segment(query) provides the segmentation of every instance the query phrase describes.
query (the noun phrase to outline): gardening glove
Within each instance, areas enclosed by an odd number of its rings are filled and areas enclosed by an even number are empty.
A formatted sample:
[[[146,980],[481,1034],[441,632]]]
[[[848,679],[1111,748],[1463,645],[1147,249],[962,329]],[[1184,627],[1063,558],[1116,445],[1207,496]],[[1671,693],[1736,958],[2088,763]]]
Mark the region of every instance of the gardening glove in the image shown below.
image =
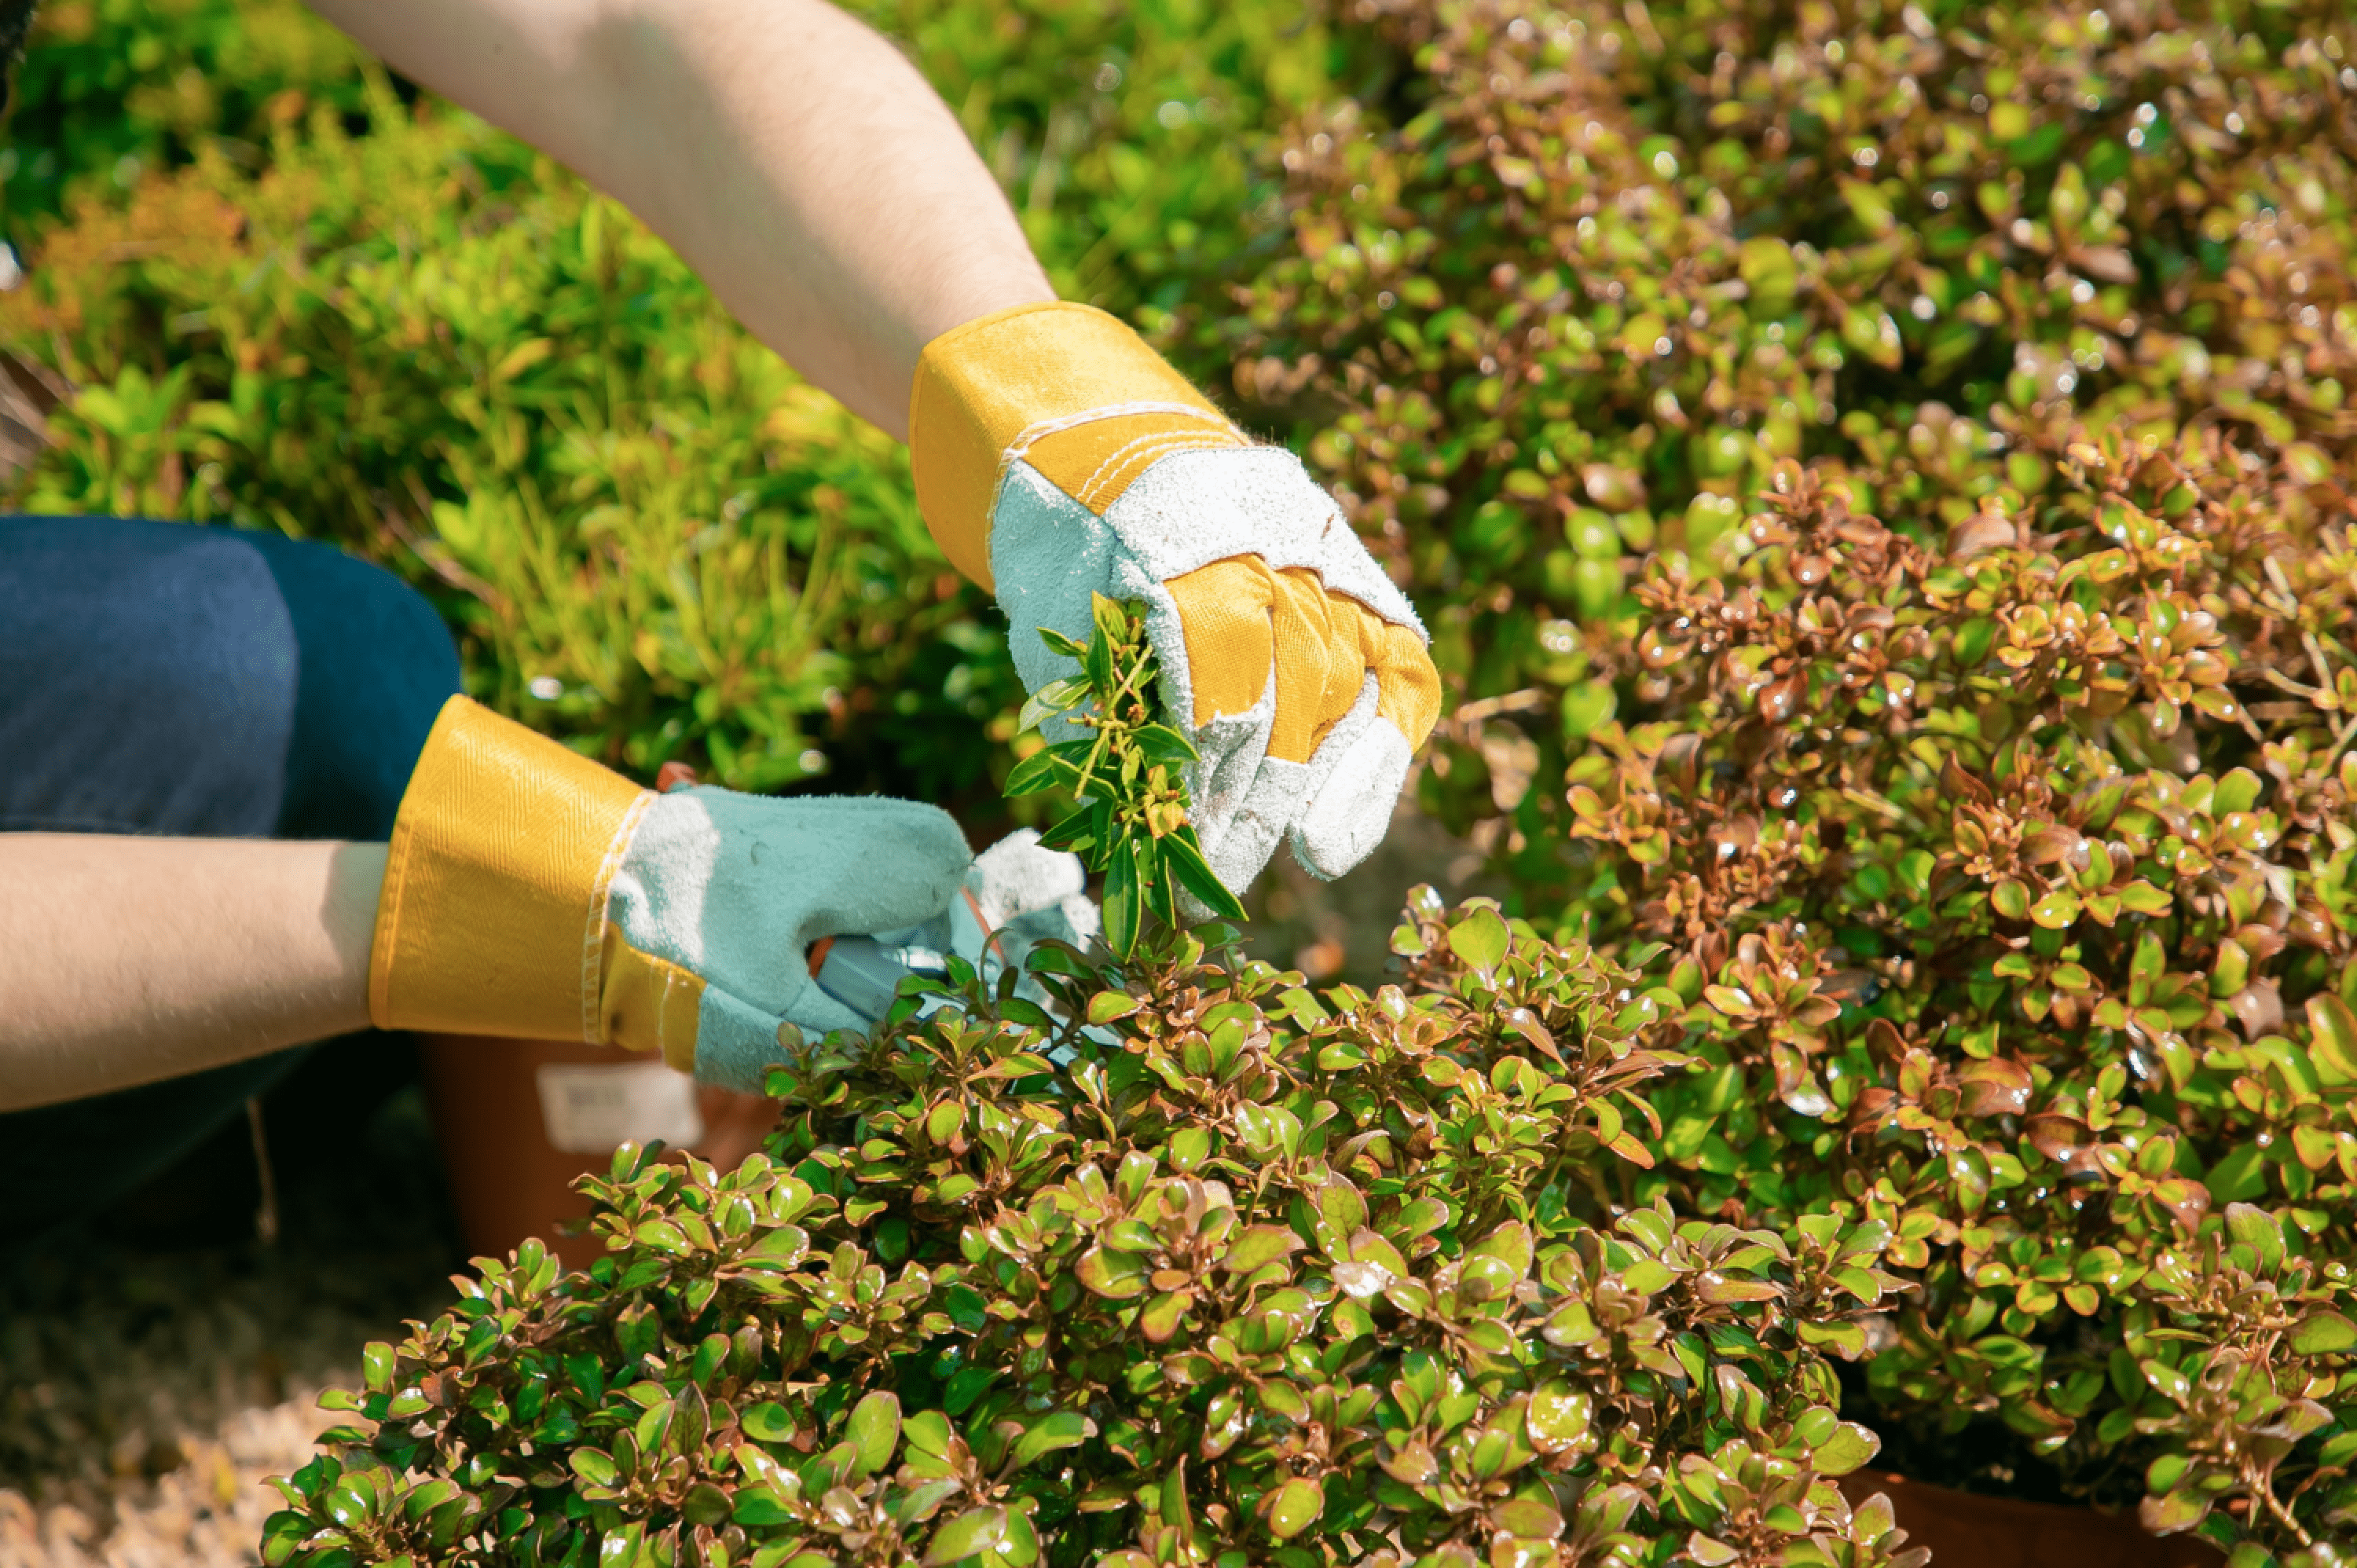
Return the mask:
[[[947,910],[973,861],[959,827],[931,805],[877,798],[766,799],[704,786],[655,794],[462,697],[452,697],[437,719],[397,813],[379,907],[370,974],[371,1018],[378,1026],[598,1043],[660,1054],[673,1067],[732,1089],[759,1090],[768,1066],[787,1058],[792,1026],[812,1036],[865,1022],[812,982],[803,954],[821,937],[918,925]]]
[[[976,857],[950,908],[932,919],[914,927],[819,942],[809,951],[809,966],[820,986],[865,1019],[881,1023],[898,1000],[899,983],[912,973],[938,978],[947,973],[951,956],[963,961],[992,987],[1008,969],[1018,976],[1015,993],[1050,1008],[1054,999],[1026,970],[1028,957],[1043,941],[1052,940],[1083,948],[1101,929],[1100,910],[1085,895],[1086,872],[1077,855],[1043,847],[1036,829],[1017,829]]]
[[[1307,870],[1331,878],[1360,862],[1383,835],[1413,755],[1437,718],[1440,685],[1415,612],[1360,542],[1335,502],[1285,448],[1254,445],[1121,321],[1086,306],[1050,303],[987,315],[935,338],[923,351],[912,392],[910,444],[919,505],[935,539],[960,571],[995,592],[1012,626],[1015,663],[1032,691],[1075,671],[1073,661],[1048,651],[1035,628],[1088,639],[1092,593],[1144,601],[1167,713],[1185,726],[1201,757],[1186,769],[1197,831],[1210,865],[1231,889],[1243,890],[1285,836]]]
[[[980,927],[989,934],[985,950],[996,961],[1020,972],[1029,952],[1042,940],[1055,940],[1083,948],[1101,929],[1101,911],[1085,895],[1086,871],[1077,854],[1043,847],[1036,829],[1018,828],[978,855],[965,883]]]

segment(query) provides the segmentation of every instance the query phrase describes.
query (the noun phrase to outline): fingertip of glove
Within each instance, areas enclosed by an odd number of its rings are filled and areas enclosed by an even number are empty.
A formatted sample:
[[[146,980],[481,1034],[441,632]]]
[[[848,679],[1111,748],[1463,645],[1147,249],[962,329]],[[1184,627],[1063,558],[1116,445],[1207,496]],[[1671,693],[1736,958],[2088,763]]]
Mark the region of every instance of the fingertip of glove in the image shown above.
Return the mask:
[[[940,858],[944,864],[954,862],[959,876],[973,862],[974,855],[961,826],[950,813],[937,806],[915,801],[892,801],[909,813],[905,831],[911,836],[911,847]]]
[[[1380,714],[1341,757],[1288,835],[1297,859],[1311,875],[1330,881],[1362,862],[1383,839],[1405,781],[1414,749],[1393,720]]]
[[[1379,711],[1402,735],[1411,753],[1423,744],[1437,723],[1442,699],[1440,680],[1426,639],[1419,630],[1387,624],[1381,634],[1375,670],[1380,688]]]

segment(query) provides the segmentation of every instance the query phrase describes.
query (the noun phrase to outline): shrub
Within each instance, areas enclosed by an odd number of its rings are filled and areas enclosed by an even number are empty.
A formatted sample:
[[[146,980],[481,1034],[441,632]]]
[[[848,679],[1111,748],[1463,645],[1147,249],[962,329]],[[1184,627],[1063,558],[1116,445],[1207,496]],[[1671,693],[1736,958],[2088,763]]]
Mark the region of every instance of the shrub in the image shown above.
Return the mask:
[[[1396,992],[1326,993],[1172,938],[1116,973],[1067,966],[1082,1036],[985,995],[803,1064],[772,1162],[730,1175],[625,1159],[602,1189],[615,1255],[565,1282],[535,1255],[494,1267],[462,1312],[373,1359],[362,1427],[298,1482],[271,1551],[392,1554],[447,1530],[480,1561],[680,1555],[965,1555],[1329,1556],[1878,1561],[1900,1548],[1820,1483],[1865,1455],[1836,1400],[1938,1478],[2120,1504],[2265,1560],[2329,1561],[2355,1532],[2357,1058],[2348,380],[2352,39],[2327,6],[1606,6],[1365,5],[1338,59],[1405,62],[1297,127],[1282,253],[1255,240],[1243,168],[1168,185],[1115,145],[1045,162],[1073,53],[957,7],[929,14],[937,74],[970,55],[1030,105],[950,93],[1044,175],[1018,193],[1050,252],[1151,192],[1168,241],[1105,295],[1161,327],[1192,364],[1230,354],[1256,418],[1285,417],[1426,611],[1457,703],[1419,789],[1495,851],[1526,926],[1419,897]],[[929,714],[1014,712],[1002,647],[928,554],[886,456],[832,459],[839,419],[735,337],[660,250],[496,137],[377,92],[366,137],[328,116],[283,133],[259,175],[216,157],[76,212],[0,325],[88,383],[29,493],[305,525],[494,589],[468,617],[482,689],[630,767],[701,746],[738,783],[794,779],[811,738],[933,779],[977,779],[978,750],[917,751]],[[1079,125],[1162,124],[1142,46]],[[1260,1226],[1276,1233],[1265,1278],[1218,1264]],[[1240,81],[1275,36],[1226,16]],[[818,628],[770,660],[774,627],[796,614]]]
[[[730,1174],[624,1148],[589,1190],[608,1255],[565,1277],[536,1242],[483,1269],[454,1312],[368,1354],[365,1391],[340,1397],[361,1417],[285,1487],[290,1507],[269,1523],[265,1562],[493,1563],[1049,1563],[1659,1562],[1913,1564],[1880,1499],[1852,1509],[1831,1481],[1872,1455],[1872,1435],[1838,1419],[1827,1359],[1896,1283],[1874,1266],[1883,1228],[1818,1215],[1777,1230],[1685,1219],[1634,1199],[1650,1096],[1684,1058],[1649,1043],[1678,1033],[1674,998],[1622,999],[1634,977],[1578,946],[1553,946],[1480,905],[1450,916],[1423,889],[1398,943],[1410,956],[1403,985],[1310,995],[1293,975],[1214,953],[1232,929],[1157,938],[1119,974],[1051,948],[1045,978],[1083,1028],[968,985],[866,1043],[840,1036],[771,1077],[784,1116],[767,1150]]]
[[[2257,458],[2293,464],[2296,493],[2351,460],[2344,397],[2357,340],[2348,281],[2357,123],[2357,38],[2336,5],[1768,5],[1741,0],[1652,11],[1501,0],[1353,0],[1348,13],[1413,62],[1394,87],[1306,116],[1289,140],[1289,252],[1189,309],[1187,333],[1235,349],[1237,391],[1291,430],[1417,596],[1460,704],[1424,782],[1426,805],[1493,843],[1534,915],[1554,918],[1580,886],[1559,775],[1588,734],[1632,694],[1635,567],[1655,550],[1724,571],[1778,461],[1796,457],[1851,484],[1857,507],[1937,539],[1993,497],[2018,516],[2054,507],[2059,451],[2074,422],[2138,438],[2214,425]]]
[[[187,164],[204,147],[252,166],[265,157],[275,127],[300,121],[315,104],[340,113],[361,110],[363,91],[360,57],[346,39],[295,0],[67,0],[39,7],[27,55],[16,73],[0,173],[9,237],[21,248],[78,199],[118,200],[147,173]]]
[[[2352,87],[2343,19],[2330,8],[2009,8],[1963,19],[1935,8],[1718,6],[1673,15],[1480,4],[1362,7],[1415,59],[1402,124],[1347,107],[1306,123],[1289,153],[1297,252],[1258,281],[1240,388],[1335,410],[1308,446],[1419,589],[1461,703],[1424,785],[1427,802],[1488,834],[1534,920],[1597,942],[1678,998],[1695,1069],[1652,1094],[1665,1127],[1631,1198],[1771,1229],[1813,1214],[1886,1226],[1878,1264],[1914,1288],[1859,1332],[1853,1411],[1936,1478],[2141,1506],[2147,1524],[2279,1552],[2357,1535],[2357,1406],[2349,1271],[2357,1211],[2357,943],[2352,940],[2351,449],[2340,402],[2357,329],[2346,290]]]

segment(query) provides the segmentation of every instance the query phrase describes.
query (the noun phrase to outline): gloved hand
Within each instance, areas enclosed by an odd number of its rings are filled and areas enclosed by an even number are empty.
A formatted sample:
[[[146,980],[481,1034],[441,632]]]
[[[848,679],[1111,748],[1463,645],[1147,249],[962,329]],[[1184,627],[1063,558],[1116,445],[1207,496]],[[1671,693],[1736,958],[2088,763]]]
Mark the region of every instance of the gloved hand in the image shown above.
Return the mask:
[[[977,923],[988,935],[988,951],[999,962],[1020,971],[1029,951],[1042,940],[1054,940],[1083,947],[1101,931],[1101,910],[1086,895],[1087,872],[1077,854],[1042,847],[1037,829],[1018,828],[978,855],[964,885],[974,895]]]
[[[397,813],[379,907],[371,966],[371,1017],[378,1026],[601,1043],[661,1054],[673,1067],[733,1089],[759,1090],[767,1066],[784,1058],[779,1026],[789,1022],[812,1036],[865,1022],[812,982],[803,954],[819,937],[917,925],[946,911],[973,860],[959,827],[944,811],[920,803],[876,798],[768,799],[703,786],[657,795],[462,697],[452,697],[436,722]]]
[[[1076,854],[1043,848],[1036,829],[1019,828],[978,855],[963,880],[960,895],[942,915],[914,927],[818,943],[808,956],[817,984],[869,1023],[881,1023],[895,1005],[900,983],[911,974],[945,976],[951,956],[971,964],[985,985],[995,987],[1006,970],[1017,973],[1017,993],[1045,1007],[1053,998],[1025,971],[1028,956],[1042,941],[1052,940],[1084,947],[1101,929],[1100,910],[1085,895],[1086,871]]]
[[[1034,629],[1044,626],[1085,641],[1092,592],[1144,600],[1168,713],[1185,725],[1202,757],[1187,779],[1205,856],[1226,885],[1241,892],[1286,835],[1306,869],[1329,878],[1358,864],[1382,838],[1413,754],[1437,718],[1440,688],[1415,612],[1365,550],[1333,500],[1287,450],[1251,444],[1199,392],[1119,320],[1084,306],[1028,306],[979,318],[938,338],[923,351],[912,394],[910,443],[920,510],[952,564],[996,594],[1011,622],[1015,662],[1031,690],[1072,671],[1072,661],[1049,653]]]

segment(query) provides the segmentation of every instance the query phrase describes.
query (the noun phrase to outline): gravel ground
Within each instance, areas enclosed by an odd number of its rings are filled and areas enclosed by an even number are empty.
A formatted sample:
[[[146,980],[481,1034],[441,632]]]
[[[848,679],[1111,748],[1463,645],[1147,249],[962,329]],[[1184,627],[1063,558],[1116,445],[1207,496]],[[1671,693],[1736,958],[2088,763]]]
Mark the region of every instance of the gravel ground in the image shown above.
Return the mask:
[[[257,1168],[247,1127],[231,1126],[133,1197],[68,1232],[0,1252],[0,1564],[7,1568],[242,1568],[256,1563],[261,1522],[280,1505],[265,1479],[300,1466],[330,1418],[315,1406],[322,1388],[356,1384],[362,1345],[399,1335],[404,1320],[436,1313],[453,1295],[447,1275],[461,1266],[421,1096],[378,1062],[358,1086],[333,1063],[298,1075],[265,1102],[280,1200],[275,1243],[256,1240]]]

